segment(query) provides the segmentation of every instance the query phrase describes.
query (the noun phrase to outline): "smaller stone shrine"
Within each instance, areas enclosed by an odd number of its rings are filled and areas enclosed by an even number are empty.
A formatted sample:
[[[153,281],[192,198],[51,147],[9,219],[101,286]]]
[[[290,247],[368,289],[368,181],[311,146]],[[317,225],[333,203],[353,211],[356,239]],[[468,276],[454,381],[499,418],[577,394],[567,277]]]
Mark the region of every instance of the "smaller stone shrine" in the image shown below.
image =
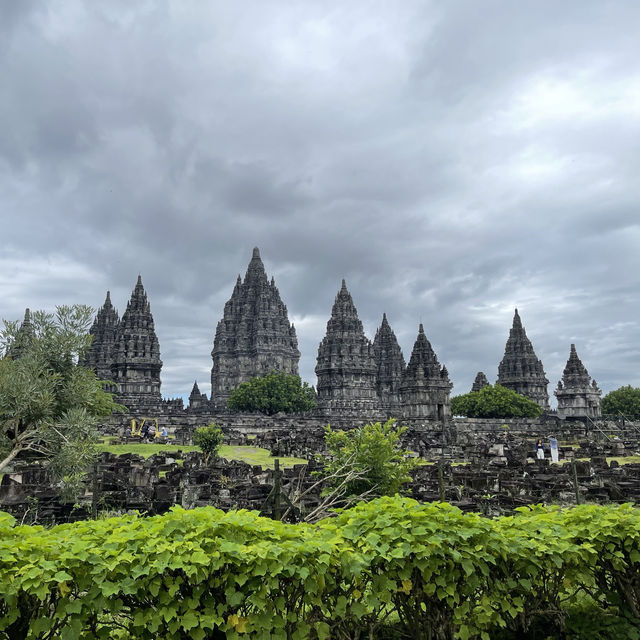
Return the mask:
[[[81,361],[82,365],[95,371],[97,377],[102,380],[112,380],[113,353],[119,321],[118,311],[112,305],[109,291],[107,291],[105,302],[98,311],[89,332],[93,339],[91,346]]]
[[[565,367],[562,378],[553,394],[557,397],[558,405],[558,416],[563,417],[582,417],[596,418],[601,416],[600,397],[602,392],[598,387],[595,380],[591,380],[589,373],[578,356],[574,344],[571,344],[570,355]]]
[[[400,386],[406,366],[403,355],[395,334],[387,321],[386,313],[384,312],[381,325],[376,332],[373,344],[373,353],[377,368],[377,375],[376,379],[377,391],[383,409],[387,412],[396,412],[400,404]]]
[[[471,389],[471,392],[476,392],[480,391],[483,387],[489,386],[489,382],[484,372],[480,371],[477,374]]]
[[[15,340],[11,345],[8,351],[8,356],[15,360],[20,358],[31,344],[35,337],[35,329],[31,319],[30,309],[26,307],[23,321],[18,329]]]
[[[402,402],[403,416],[407,418],[417,418],[432,419],[444,421],[451,417],[450,392],[453,386],[449,379],[447,370],[445,366],[440,366],[436,355],[424,332],[423,324],[420,324],[417,338],[415,342],[409,363],[404,373],[400,389]]]

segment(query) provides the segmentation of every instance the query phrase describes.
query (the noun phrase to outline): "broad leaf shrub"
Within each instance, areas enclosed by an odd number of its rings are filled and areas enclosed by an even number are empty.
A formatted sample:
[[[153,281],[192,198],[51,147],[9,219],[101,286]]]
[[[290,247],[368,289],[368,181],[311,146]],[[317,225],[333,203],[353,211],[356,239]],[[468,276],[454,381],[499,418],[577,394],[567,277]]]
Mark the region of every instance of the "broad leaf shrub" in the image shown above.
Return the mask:
[[[301,639],[396,638],[528,638],[532,628],[543,623],[548,637],[580,638],[570,633],[576,610],[613,621],[611,629],[637,629],[640,564],[640,514],[632,506],[582,506],[567,510],[539,507],[523,510],[514,516],[489,520],[443,503],[421,505],[410,499],[386,497],[361,505],[314,525],[289,525],[259,517],[254,511],[223,512],[210,507],[186,511],[176,507],[168,514],[149,518],[130,516],[69,524],[47,529],[36,526],[16,526],[13,517],[0,513],[0,639],[88,638]]]

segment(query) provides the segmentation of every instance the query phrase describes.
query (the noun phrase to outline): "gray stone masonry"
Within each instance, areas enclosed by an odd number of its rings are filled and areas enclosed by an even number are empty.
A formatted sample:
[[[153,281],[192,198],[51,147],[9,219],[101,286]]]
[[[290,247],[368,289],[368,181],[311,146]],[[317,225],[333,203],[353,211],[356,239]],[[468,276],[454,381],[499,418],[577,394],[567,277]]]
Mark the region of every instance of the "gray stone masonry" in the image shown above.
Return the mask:
[[[384,312],[381,325],[376,332],[373,344],[373,355],[377,367],[376,384],[377,391],[383,410],[390,414],[398,413],[400,404],[400,384],[406,367],[402,351],[396,337],[387,320],[386,314]]]
[[[578,356],[574,344],[571,344],[570,355],[563,373],[562,380],[558,382],[558,386],[554,393],[558,401],[558,407],[557,412],[560,417],[583,417],[596,418],[601,416],[600,400],[601,392],[595,381],[591,379],[586,368]]]
[[[99,310],[89,331],[93,339],[90,347],[80,364],[94,370],[98,378],[102,380],[110,380],[113,374],[112,368],[113,360],[113,355],[116,339],[116,334],[119,322],[118,311],[113,307],[110,297],[111,292],[107,291],[105,302]]]
[[[224,409],[231,391],[252,377],[262,376],[274,371],[297,375],[300,354],[294,325],[289,323],[287,309],[281,299],[273,278],[268,281],[258,248],[255,248],[243,282],[239,276],[231,297],[225,305],[223,318],[217,325],[212,352],[211,389],[211,403],[217,409]]]
[[[20,358],[26,349],[32,342],[35,336],[35,329],[31,320],[30,308],[26,308],[23,321],[20,326],[16,334],[14,342],[11,345],[8,351],[8,355],[14,360]]]
[[[545,375],[542,363],[535,354],[532,344],[527,336],[516,308],[510,334],[506,344],[504,356],[499,366],[497,383],[535,401],[544,409],[549,409],[549,399],[547,390],[548,380]]]
[[[434,351],[424,332],[423,324],[420,324],[417,338],[415,342],[410,360],[403,376],[400,391],[402,404],[403,416],[409,418],[435,419],[445,421],[451,417],[450,392],[453,386],[449,379],[447,370],[445,366],[441,367]]]
[[[481,371],[477,373],[477,374],[471,389],[471,392],[476,392],[489,385],[488,379],[484,373]]]
[[[317,379],[318,409],[322,412],[330,414],[343,412],[370,413],[380,413],[380,404],[376,387],[376,379],[378,368],[375,361],[372,344],[365,335],[352,298],[343,279],[341,288],[335,299],[325,336],[319,345],[316,369]]]
[[[146,293],[139,275],[126,310],[117,328],[113,353],[112,378],[117,385],[119,401],[133,411],[146,413],[155,416],[161,409],[163,405],[160,389],[161,384],[160,375],[162,365],[158,340],[154,328],[154,323]]]

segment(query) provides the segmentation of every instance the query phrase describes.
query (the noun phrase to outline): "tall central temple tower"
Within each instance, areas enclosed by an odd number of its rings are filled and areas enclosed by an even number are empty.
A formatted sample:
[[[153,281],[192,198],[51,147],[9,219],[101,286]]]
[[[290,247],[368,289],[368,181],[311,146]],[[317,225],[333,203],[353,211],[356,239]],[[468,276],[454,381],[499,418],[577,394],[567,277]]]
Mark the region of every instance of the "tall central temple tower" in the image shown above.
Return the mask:
[[[287,309],[282,300],[273,279],[269,283],[258,248],[255,248],[243,282],[239,276],[231,297],[225,305],[223,318],[217,324],[212,353],[213,364],[211,372],[211,400],[215,409],[225,408],[230,392],[251,377],[265,375],[271,371],[283,371],[289,374],[298,374],[298,363],[300,356],[294,324],[289,323]]]

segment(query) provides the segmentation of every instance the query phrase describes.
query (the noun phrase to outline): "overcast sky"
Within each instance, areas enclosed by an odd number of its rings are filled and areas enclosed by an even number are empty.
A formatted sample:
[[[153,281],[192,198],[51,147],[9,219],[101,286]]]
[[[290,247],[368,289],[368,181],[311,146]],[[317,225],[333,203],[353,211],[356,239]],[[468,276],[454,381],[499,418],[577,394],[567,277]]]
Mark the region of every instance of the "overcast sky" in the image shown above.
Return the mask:
[[[163,359],[162,388],[165,397],[187,396],[195,378],[208,394],[214,330],[239,273],[244,274],[254,246],[259,246],[269,276],[273,275],[299,335],[301,377],[314,385],[317,348],[343,277],[371,340],[385,311],[408,361],[420,322],[455,385],[453,394],[466,393],[479,369],[494,383],[516,305],[554,391],[574,341],[581,359],[606,393],[624,384],[640,385],[640,3],[595,1],[315,1],[273,0],[266,2],[0,0],[0,318],[19,319],[25,310],[78,302],[100,307],[108,288],[121,315],[140,272],[151,303]]]

